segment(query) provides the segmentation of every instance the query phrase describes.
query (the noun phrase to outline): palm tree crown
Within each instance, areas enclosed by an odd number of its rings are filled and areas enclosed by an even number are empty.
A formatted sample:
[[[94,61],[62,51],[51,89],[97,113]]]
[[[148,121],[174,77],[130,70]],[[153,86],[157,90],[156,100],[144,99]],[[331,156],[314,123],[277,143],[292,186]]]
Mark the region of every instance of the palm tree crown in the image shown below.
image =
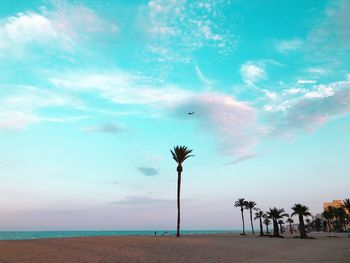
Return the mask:
[[[306,206],[300,204],[296,204],[292,207],[293,213],[290,215],[293,216],[297,214],[298,215],[307,216],[311,216],[311,213],[309,212],[309,208]]]
[[[255,215],[254,220],[255,220],[259,219],[263,217],[264,213],[262,210],[257,210],[259,211],[255,212]]]
[[[292,218],[288,218],[286,221],[289,223],[292,223],[290,224],[294,223],[294,220]]]
[[[246,205],[247,210],[248,209],[252,209],[256,206],[256,202],[252,201],[248,201]]]
[[[282,218],[286,216],[288,216],[288,215],[283,208],[280,209],[275,207],[274,208],[270,208],[270,209],[271,210],[267,211],[267,215],[273,220],[277,221]]]
[[[246,199],[243,198],[241,198],[237,200],[234,205],[236,207],[240,207],[242,210],[247,206],[248,202],[244,200]]]
[[[188,158],[194,156],[189,154],[194,150],[189,149],[185,146],[177,146],[172,150],[170,150],[173,158],[178,164],[180,167],[184,161]]]
[[[268,212],[267,213],[268,217],[272,219],[273,223],[274,232],[274,236],[279,236],[278,220],[288,215],[283,208],[280,209],[275,207],[274,208],[270,208]]]
[[[260,232],[260,236],[263,236],[264,235],[263,232],[262,218],[264,214],[264,212],[258,208],[255,208],[256,212],[255,213],[254,221],[255,220],[259,219]]]

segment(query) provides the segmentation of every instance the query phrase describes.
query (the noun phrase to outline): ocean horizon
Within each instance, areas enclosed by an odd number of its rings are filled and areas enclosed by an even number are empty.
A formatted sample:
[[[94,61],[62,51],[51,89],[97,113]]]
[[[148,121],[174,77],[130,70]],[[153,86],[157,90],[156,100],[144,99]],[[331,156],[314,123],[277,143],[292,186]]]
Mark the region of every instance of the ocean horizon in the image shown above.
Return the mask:
[[[35,239],[62,238],[77,237],[110,236],[155,236],[155,232],[159,236],[176,236],[176,230],[125,230],[121,231],[115,230],[102,230],[104,231],[96,230],[83,230],[81,231],[0,231],[0,240],[28,240]],[[242,230],[183,230],[180,234],[185,235],[216,234],[240,233]]]

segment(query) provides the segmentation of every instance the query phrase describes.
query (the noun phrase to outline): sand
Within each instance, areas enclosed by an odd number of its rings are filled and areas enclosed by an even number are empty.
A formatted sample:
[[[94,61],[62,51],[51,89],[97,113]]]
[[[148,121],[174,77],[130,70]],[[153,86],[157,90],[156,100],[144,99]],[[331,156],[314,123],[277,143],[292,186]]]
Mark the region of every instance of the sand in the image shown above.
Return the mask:
[[[201,262],[292,262],[350,262],[350,239],[344,235],[336,237],[327,237],[323,234],[319,234],[315,240],[305,240],[289,238],[279,239],[266,237],[233,235],[202,235],[177,238],[168,236],[148,237],[90,237],[11,241],[0,241],[0,263],[15,262],[33,262],[37,263],[64,262],[70,263],[79,262],[99,262],[103,263],[116,262],[158,262],[177,263],[184,262],[188,263]]]

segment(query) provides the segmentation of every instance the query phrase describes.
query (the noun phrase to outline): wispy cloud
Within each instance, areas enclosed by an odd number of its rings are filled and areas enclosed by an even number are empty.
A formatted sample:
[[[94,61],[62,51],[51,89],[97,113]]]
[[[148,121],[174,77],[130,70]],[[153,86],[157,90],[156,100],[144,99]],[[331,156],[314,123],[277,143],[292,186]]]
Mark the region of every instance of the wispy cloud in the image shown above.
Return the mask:
[[[319,76],[323,76],[327,75],[331,73],[331,70],[323,68],[307,68],[306,72],[307,70],[307,72],[313,74],[311,75]]]
[[[58,92],[48,90],[44,90],[30,86],[20,86],[13,86],[17,91],[0,99],[0,130],[23,130],[30,124],[44,121],[51,122],[69,122],[87,118],[89,116],[71,116],[51,117],[47,117],[39,114],[40,109],[55,107],[61,107],[78,108],[82,105],[81,101],[68,95]]]
[[[314,61],[319,61],[326,62],[331,67],[339,64],[339,61],[345,61],[348,56],[349,56],[350,40],[349,28],[350,24],[348,16],[350,12],[350,2],[346,0],[341,0],[337,1],[330,1],[322,15],[322,19],[319,19],[307,36],[306,43],[306,56]]]
[[[286,53],[291,51],[295,51],[301,49],[303,45],[303,41],[302,40],[298,38],[294,38],[294,39],[278,41],[275,45],[276,50],[281,53]]]
[[[240,162],[248,160],[256,157],[258,155],[256,154],[251,154],[244,156],[240,157],[233,161],[228,163],[226,163],[226,165],[230,165],[240,163]]]
[[[175,203],[175,199],[168,199],[154,198],[146,196],[128,196],[123,200],[110,202],[110,204],[117,205],[137,206],[152,206],[161,207],[173,205]]]
[[[204,84],[207,89],[209,89],[213,86],[214,82],[214,81],[211,80],[203,74],[202,70],[197,66],[196,65],[195,69],[197,76],[202,83]]]
[[[209,0],[205,2],[189,1],[155,0],[150,0],[146,5],[140,8],[142,25],[139,26],[148,34],[149,50],[158,51],[162,51],[159,54],[166,60],[173,60],[190,61],[192,57],[193,52],[203,47],[210,47],[215,49],[220,52],[229,52],[233,50],[237,44],[237,37],[223,26],[224,16],[223,11],[228,3]],[[166,52],[164,52],[164,47],[167,47]],[[182,50],[181,54],[178,50]]]
[[[245,84],[254,86],[255,83],[261,80],[266,78],[266,73],[264,68],[261,64],[255,63],[251,61],[249,61],[240,66],[240,73]]]
[[[128,131],[128,130],[125,126],[118,123],[104,123],[106,124],[101,124],[99,125],[82,128],[81,130],[86,133],[103,133],[114,134],[118,134],[122,132]]]
[[[347,80],[343,81],[332,82],[327,85],[324,84],[316,86],[313,90],[301,94],[292,100],[287,97],[285,101],[276,106],[280,113],[273,115],[272,133],[284,136],[292,136],[301,131],[306,131],[310,132],[313,131],[324,124],[333,119],[350,113],[350,82],[348,78]],[[284,104],[283,108],[281,104]]]
[[[155,176],[159,174],[159,171],[156,169],[152,167],[138,167],[137,169],[145,176]]]
[[[92,92],[109,101],[119,104],[146,104],[154,106],[174,105],[189,97],[193,93],[170,84],[163,87],[155,87],[144,82],[142,76],[134,75],[128,72],[125,72],[118,70],[112,72],[102,73],[95,72],[73,73],[65,75],[61,77],[51,78],[51,81],[55,86],[78,92]]]
[[[316,82],[316,80],[311,80],[299,79],[297,82],[297,84],[315,84]]]

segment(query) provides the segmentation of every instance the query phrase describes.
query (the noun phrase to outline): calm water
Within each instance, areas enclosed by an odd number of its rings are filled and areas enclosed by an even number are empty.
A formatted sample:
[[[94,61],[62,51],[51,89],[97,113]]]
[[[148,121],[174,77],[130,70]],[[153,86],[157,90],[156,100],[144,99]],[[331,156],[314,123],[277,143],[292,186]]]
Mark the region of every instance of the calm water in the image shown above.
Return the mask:
[[[31,239],[54,238],[76,237],[97,236],[154,236],[156,231],[0,231],[0,240],[22,240]],[[180,232],[183,235],[208,234],[234,233],[238,233],[241,231],[229,230],[185,230]],[[175,235],[176,231],[157,231],[157,235]]]

